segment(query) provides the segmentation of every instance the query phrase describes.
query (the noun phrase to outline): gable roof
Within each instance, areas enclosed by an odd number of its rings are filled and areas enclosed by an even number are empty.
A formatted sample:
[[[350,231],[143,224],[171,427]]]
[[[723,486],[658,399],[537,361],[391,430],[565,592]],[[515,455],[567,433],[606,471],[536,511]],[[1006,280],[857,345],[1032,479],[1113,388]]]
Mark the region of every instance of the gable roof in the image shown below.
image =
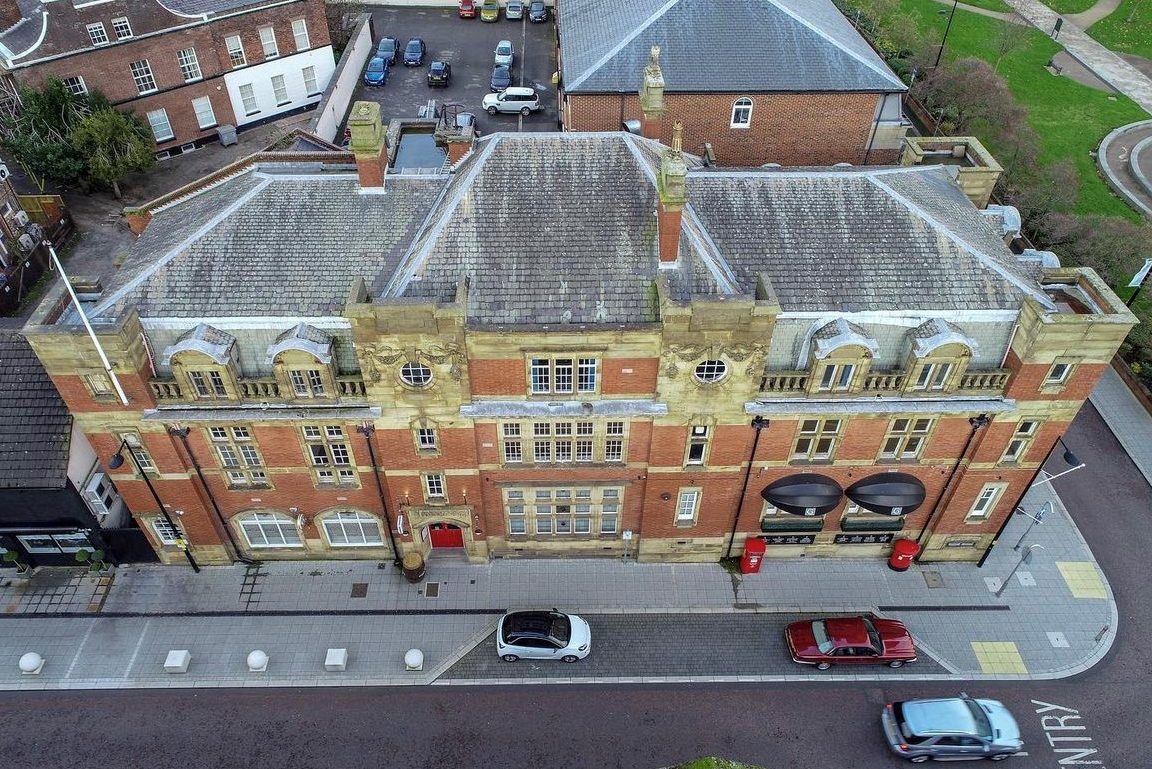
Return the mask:
[[[67,485],[67,467],[71,435],[71,415],[36,354],[21,334],[13,330],[0,330],[0,489],[62,488]]]
[[[667,92],[903,92],[906,87],[829,0],[629,0],[564,0],[557,8],[564,91],[568,93],[637,92],[652,45],[659,46]]]

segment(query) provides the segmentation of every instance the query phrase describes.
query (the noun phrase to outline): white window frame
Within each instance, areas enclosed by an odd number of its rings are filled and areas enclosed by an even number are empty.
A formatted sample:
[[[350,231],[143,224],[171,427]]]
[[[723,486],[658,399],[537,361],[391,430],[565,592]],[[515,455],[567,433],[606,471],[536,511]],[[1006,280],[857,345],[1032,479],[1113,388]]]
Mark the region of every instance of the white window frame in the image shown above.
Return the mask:
[[[194,47],[183,49],[177,51],[177,58],[183,78],[186,83],[197,81],[203,79],[203,73],[198,61],[198,56]]]
[[[301,429],[306,461],[313,471],[316,485],[321,487],[340,486],[359,486],[359,479],[354,459],[343,428],[338,425],[303,425]]]
[[[183,533],[174,520],[172,526],[163,517],[157,517],[150,520],[150,525],[158,541],[165,546],[175,546],[179,544],[179,541],[185,538]]]
[[[123,442],[127,449],[131,451],[135,460],[132,464],[132,472],[134,476],[140,469],[146,473],[150,472],[154,474],[158,473],[156,466],[147,450],[143,445],[139,432],[122,432],[115,435],[118,440]]]
[[[706,425],[690,425],[685,457],[685,465],[694,465],[701,466],[706,464],[711,437],[711,428]]]
[[[85,82],[83,76],[71,76],[63,79],[63,83],[65,87],[71,94],[79,96],[87,94],[88,90]]]
[[[86,28],[93,46],[100,46],[107,45],[110,41],[103,23],[99,22],[88,24]]]
[[[259,37],[263,54],[265,59],[271,59],[279,57],[279,52],[274,29],[272,26],[263,26],[258,29]]]
[[[702,384],[716,384],[724,380],[728,374],[728,367],[725,361],[718,359],[708,359],[700,362],[695,368],[693,374],[696,381]]]
[[[439,442],[437,429],[428,427],[416,427],[415,432],[416,448],[419,453],[439,453]]]
[[[278,106],[283,106],[291,103],[291,99],[288,92],[285,76],[281,74],[272,76],[270,80],[275,98]]]
[[[214,127],[218,124],[211,101],[210,96],[204,96],[193,99],[191,103],[195,113],[198,125],[201,130],[206,130]],[[200,105],[206,105],[207,109],[207,116],[204,113]],[[205,117],[210,118],[207,122]]]
[[[913,389],[917,391],[942,391],[946,388],[951,378],[954,364],[948,361],[924,362],[918,373]]]
[[[301,51],[308,50],[311,46],[306,20],[302,18],[292,21],[292,27],[294,42],[297,51]]]
[[[320,95],[320,92],[316,75],[316,71],[314,66],[308,66],[301,69],[302,79],[303,77],[305,91],[308,96]]]
[[[830,460],[834,454],[840,435],[840,431],[845,423],[845,419],[802,419],[798,426],[798,430],[791,455],[791,460],[810,461],[821,461]],[[828,441],[827,450],[820,450],[821,441]],[[828,429],[829,423],[835,423],[836,427],[833,431]],[[811,429],[805,429],[810,423],[816,425]],[[805,448],[801,449],[802,441],[807,441]]]
[[[1032,419],[1033,420],[1023,420],[1018,423],[1001,459],[1001,463],[1011,463],[1018,462],[1031,446],[1039,429],[1040,421]]]
[[[256,97],[252,83],[238,85],[238,92],[241,97],[243,109],[245,110],[245,117],[260,113],[259,103]]]
[[[160,143],[172,140],[175,136],[171,123],[164,108],[147,111],[147,118],[156,142]],[[164,127],[166,130],[166,135],[162,135]],[[203,373],[201,372],[190,372],[193,373]]]
[[[324,515],[320,518],[321,528],[329,545],[334,548],[351,547],[378,547],[384,544],[381,522],[374,516],[354,510],[346,510]],[[333,538],[334,531],[338,531],[341,536]],[[370,532],[374,529],[374,537]]]
[[[244,50],[242,38],[238,35],[230,35],[225,38],[225,42],[231,65],[233,69],[245,66],[247,63],[246,54]]]
[[[530,395],[588,395],[598,392],[600,359],[594,356],[570,354],[532,356],[528,360],[528,389]]]
[[[748,97],[740,97],[733,101],[731,114],[730,127],[744,129],[750,127],[752,114],[754,106],[753,100]]]
[[[446,481],[446,476],[442,473],[424,473],[421,477],[426,500],[434,500],[438,501],[447,500]]]
[[[1044,387],[1057,387],[1065,385],[1070,377],[1075,364],[1067,361],[1057,361],[1052,364],[1045,377],[1043,384]]]
[[[918,459],[931,434],[935,420],[931,418],[915,417],[897,417],[891,422],[881,445],[880,458],[886,459],[907,460]]]
[[[567,536],[588,537],[610,537],[619,534],[624,489],[619,487],[601,487],[593,485],[574,486],[507,488],[503,493],[506,530],[508,535],[516,537],[528,536],[541,537]]]
[[[129,20],[125,17],[116,17],[111,20],[112,26],[118,40],[127,39],[134,36]],[[125,34],[121,34],[121,27],[123,27],[126,32]]]
[[[675,525],[683,527],[696,525],[702,498],[702,489],[698,487],[691,488],[681,488],[678,493],[674,521]]]
[[[428,388],[433,382],[435,378],[431,368],[419,361],[413,360],[405,362],[400,369],[399,375],[402,383],[409,387],[420,389]]]
[[[250,512],[238,517],[238,525],[250,547],[254,549],[287,548],[304,548],[303,539],[295,520],[281,514],[266,512]],[[252,535],[254,531],[260,533],[260,541],[253,541]],[[270,540],[268,533],[274,532],[278,535]]]
[[[977,523],[988,520],[992,512],[1001,499],[1008,486],[1006,483],[987,483],[982,488],[966,517],[966,522]]]
[[[130,72],[140,95],[151,93],[158,90],[148,59],[139,60],[130,63]]]
[[[817,390],[823,392],[847,392],[851,390],[855,375],[856,363],[828,363],[824,364],[821,370],[821,379]]]

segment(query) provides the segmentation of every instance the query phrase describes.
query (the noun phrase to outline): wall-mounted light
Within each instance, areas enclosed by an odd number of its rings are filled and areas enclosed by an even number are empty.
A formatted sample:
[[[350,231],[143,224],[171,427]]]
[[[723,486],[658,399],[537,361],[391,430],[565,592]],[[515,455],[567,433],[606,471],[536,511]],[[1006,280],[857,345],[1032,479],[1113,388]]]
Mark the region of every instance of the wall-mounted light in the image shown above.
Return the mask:
[[[672,495],[668,492],[663,492],[660,496],[661,500],[666,502],[670,500]]]

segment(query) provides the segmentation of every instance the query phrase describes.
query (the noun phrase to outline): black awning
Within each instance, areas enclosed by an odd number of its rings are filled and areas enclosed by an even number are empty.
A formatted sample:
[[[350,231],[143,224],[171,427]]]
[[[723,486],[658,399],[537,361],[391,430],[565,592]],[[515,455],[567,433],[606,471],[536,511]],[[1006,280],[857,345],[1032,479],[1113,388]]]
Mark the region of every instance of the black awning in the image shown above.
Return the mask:
[[[789,476],[774,482],[761,491],[761,497],[784,512],[805,516],[822,516],[836,508],[840,504],[843,494],[842,488],[833,480],[819,474],[803,473]]]
[[[845,493],[850,500],[874,513],[896,516],[912,513],[925,501],[926,492],[923,483],[915,477],[906,473],[890,472],[872,475],[857,482],[847,489]]]

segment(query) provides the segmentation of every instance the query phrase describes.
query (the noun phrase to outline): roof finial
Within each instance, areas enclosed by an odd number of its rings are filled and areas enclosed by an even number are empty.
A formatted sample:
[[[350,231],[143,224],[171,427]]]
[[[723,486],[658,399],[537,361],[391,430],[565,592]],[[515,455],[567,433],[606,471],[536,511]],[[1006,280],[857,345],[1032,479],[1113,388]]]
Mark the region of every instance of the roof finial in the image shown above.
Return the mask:
[[[683,129],[682,122],[678,121],[674,123],[673,130],[673,134],[671,147],[671,151],[678,154],[682,152],[682,137]]]
[[[660,47],[654,44],[650,49],[649,67],[655,68],[659,68],[659,63]]]

